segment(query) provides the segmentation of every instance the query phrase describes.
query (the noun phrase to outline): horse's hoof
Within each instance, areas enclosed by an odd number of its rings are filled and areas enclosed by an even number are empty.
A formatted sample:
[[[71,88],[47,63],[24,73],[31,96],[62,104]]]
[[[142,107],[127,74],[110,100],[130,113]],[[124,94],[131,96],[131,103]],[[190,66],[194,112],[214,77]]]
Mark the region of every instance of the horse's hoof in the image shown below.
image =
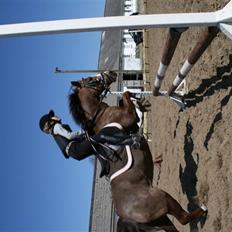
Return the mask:
[[[203,204],[199,207],[205,212],[209,211],[208,210],[207,207]]]
[[[159,96],[160,95],[159,90],[159,88],[154,86],[152,92],[153,96]]]
[[[203,210],[203,212],[201,216],[200,223],[200,227],[203,228],[207,219],[208,211],[207,207],[203,204],[199,207]]]

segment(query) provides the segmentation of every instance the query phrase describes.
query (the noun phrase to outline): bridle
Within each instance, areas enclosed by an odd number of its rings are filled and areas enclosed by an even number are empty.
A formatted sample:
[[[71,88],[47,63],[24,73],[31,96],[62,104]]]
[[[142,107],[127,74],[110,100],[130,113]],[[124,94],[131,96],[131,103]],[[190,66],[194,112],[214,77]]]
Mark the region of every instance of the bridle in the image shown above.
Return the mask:
[[[99,96],[101,100],[102,101],[108,93],[110,90],[109,84],[107,82],[105,78],[103,73],[100,73],[100,76],[96,76],[98,77],[94,79],[91,79],[94,77],[81,78],[83,79],[77,82],[71,82],[72,85],[76,87],[77,86],[79,86],[81,88],[88,88],[93,89],[97,91],[102,91],[102,92]],[[103,88],[103,92],[102,90]]]

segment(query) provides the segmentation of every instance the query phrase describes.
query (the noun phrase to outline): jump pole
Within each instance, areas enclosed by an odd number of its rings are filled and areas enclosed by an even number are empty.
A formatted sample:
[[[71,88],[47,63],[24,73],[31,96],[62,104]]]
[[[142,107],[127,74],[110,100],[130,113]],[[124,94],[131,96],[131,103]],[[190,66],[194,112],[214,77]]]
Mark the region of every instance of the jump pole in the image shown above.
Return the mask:
[[[95,18],[91,18],[73,19],[49,21],[12,24],[0,25],[0,37],[25,36],[25,35],[60,34],[78,32],[103,31],[114,29],[133,29],[156,28],[183,28],[196,26],[219,27],[226,35],[232,39],[232,30],[231,26],[232,22],[232,1],[230,1],[224,8],[218,11],[205,13],[187,13],[165,14],[138,15],[130,16],[99,17]]]
[[[56,67],[55,69],[55,73],[59,74],[60,72],[60,74],[67,73],[99,73],[107,71],[113,71],[119,73],[142,73],[144,70],[116,70],[99,69],[72,69],[74,70],[61,69]]]
[[[156,28],[170,27],[179,28],[177,27],[204,26],[217,26],[218,23],[217,14],[214,12],[210,13],[190,13],[168,14],[141,15],[129,16],[100,17],[94,18],[73,19],[67,20],[61,20],[38,22],[24,23],[12,24],[0,25],[0,37],[14,36],[37,35],[60,34],[77,32],[81,32],[102,31],[114,29],[122,29],[120,30],[129,29]]]

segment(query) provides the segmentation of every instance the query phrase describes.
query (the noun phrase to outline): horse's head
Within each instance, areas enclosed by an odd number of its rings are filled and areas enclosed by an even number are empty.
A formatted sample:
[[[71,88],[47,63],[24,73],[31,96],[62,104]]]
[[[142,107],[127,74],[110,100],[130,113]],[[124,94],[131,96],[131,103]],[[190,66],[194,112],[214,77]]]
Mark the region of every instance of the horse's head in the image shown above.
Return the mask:
[[[110,84],[116,81],[117,75],[115,72],[109,71],[105,71],[105,72],[98,74],[95,76],[88,77],[83,79],[79,81],[73,81],[71,82],[72,86],[72,92],[69,96],[69,105],[70,111],[73,117],[77,124],[82,124],[82,126],[85,122],[93,117],[93,111],[94,113],[96,106],[98,109],[100,100],[100,96],[104,96],[103,92],[106,94],[109,89]]]
[[[105,90],[108,90],[111,83],[115,82],[117,77],[117,73],[112,71],[105,71],[105,72],[97,74],[96,76],[91,76],[86,78],[82,78],[82,80],[78,81],[72,81],[71,83],[73,88],[78,90],[78,89],[85,88],[90,88],[96,90],[97,94],[101,95],[100,94]]]

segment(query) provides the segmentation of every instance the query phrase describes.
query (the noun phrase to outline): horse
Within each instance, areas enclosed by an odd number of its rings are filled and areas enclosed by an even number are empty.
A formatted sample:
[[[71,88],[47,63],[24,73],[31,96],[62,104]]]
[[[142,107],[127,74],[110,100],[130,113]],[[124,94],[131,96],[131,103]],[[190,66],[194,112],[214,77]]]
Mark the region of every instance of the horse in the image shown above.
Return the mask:
[[[147,141],[142,137],[140,148],[135,149],[128,146],[117,150],[117,162],[110,160],[110,181],[112,197],[116,212],[119,217],[117,228],[117,232],[138,231],[150,231],[158,226],[166,231],[178,231],[174,225],[167,216],[167,214],[173,215],[183,226],[194,219],[205,215],[207,211],[206,207],[202,206],[189,213],[185,211],[177,201],[168,193],[152,185],[153,173],[153,167],[152,156]],[[75,121],[80,125],[85,125],[87,121],[91,122],[91,128],[95,134],[110,123],[128,131],[133,128],[138,121],[135,107],[130,98],[130,92],[123,93],[121,105],[117,106],[109,106],[102,101],[101,95],[106,93],[109,88],[110,84],[116,81],[117,74],[113,72],[105,72],[93,77],[84,78],[80,81],[72,82],[72,91],[69,96],[69,105],[70,111]],[[117,176],[115,176],[119,169],[122,170],[120,165],[124,164],[128,165],[130,159],[130,164],[126,171]],[[129,158],[127,152],[131,153]]]

